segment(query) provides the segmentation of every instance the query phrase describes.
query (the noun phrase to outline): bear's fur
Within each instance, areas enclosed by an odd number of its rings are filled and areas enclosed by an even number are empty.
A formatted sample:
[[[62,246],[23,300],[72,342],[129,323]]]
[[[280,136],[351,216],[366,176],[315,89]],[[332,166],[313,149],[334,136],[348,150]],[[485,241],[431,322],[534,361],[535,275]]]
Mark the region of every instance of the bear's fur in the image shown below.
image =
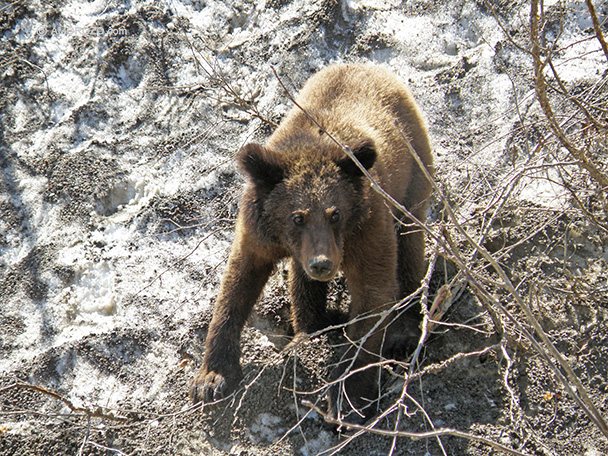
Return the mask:
[[[325,132],[349,148],[385,191],[402,204],[419,220],[423,220],[431,186],[409,152],[404,134],[428,170],[432,172],[431,149],[424,120],[408,89],[392,74],[376,65],[333,65],[319,72],[306,83],[295,101],[307,112],[295,106],[264,145],[248,144],[237,154],[237,162],[248,179],[236,223],[236,234],[208,333],[203,364],[192,385],[191,394],[194,401],[210,402],[224,398],[236,388],[241,378],[240,357],[240,333],[253,307],[278,260],[290,257],[290,290],[292,301],[292,323],[296,341],[326,324],[325,309],[328,282],[342,269],[351,295],[350,318],[385,309],[398,299],[416,290],[424,274],[424,235],[417,227],[396,229],[395,219],[406,219],[373,189],[358,167]],[[377,378],[372,368],[346,379],[345,388],[350,400],[372,399],[376,389]],[[363,367],[376,360],[387,335],[377,330],[368,337],[351,368]],[[373,328],[377,320],[368,317],[350,324],[346,332],[351,341],[358,341]],[[393,333],[392,341],[417,337],[417,317],[407,326],[412,334]],[[330,409],[335,413],[337,395],[335,387],[330,396]],[[350,363],[345,361],[333,375],[337,379]],[[323,128],[319,128],[305,113],[313,117]]]

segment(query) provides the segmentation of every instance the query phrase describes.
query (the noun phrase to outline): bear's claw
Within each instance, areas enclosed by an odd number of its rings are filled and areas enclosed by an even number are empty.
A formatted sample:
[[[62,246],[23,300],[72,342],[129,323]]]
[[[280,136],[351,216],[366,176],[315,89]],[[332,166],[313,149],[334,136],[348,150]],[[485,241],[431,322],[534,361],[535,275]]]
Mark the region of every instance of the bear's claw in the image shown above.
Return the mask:
[[[195,403],[203,402],[204,403],[208,403],[217,402],[225,398],[232,393],[235,385],[219,373],[213,372],[204,373],[199,372],[193,381],[190,390],[190,394],[191,400]]]

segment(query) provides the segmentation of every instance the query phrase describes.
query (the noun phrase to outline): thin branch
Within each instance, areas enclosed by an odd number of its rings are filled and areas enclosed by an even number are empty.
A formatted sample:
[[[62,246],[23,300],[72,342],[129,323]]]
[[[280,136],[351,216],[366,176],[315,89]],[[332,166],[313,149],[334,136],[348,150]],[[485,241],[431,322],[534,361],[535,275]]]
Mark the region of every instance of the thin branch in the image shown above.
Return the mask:
[[[127,418],[119,415],[117,411],[105,407],[97,406],[88,408],[75,406],[72,402],[57,393],[42,387],[25,383],[17,383],[0,389],[0,394],[2,394],[14,390],[29,390],[47,395],[62,402],[73,412],[83,414],[90,418],[100,418],[120,422],[126,422],[131,421]]]
[[[259,119],[274,128],[278,125],[259,111],[256,105],[253,101],[247,100],[232,86],[228,78],[223,75],[211,62],[196,49],[194,45],[187,35],[186,31],[182,30],[182,35],[184,39],[190,47],[195,62],[206,74],[209,78],[216,81],[226,94],[232,97],[234,105],[238,107],[245,112]],[[204,66],[201,62],[201,59],[205,64]]]
[[[341,420],[332,418],[328,414],[312,403],[308,401],[303,401],[303,404],[314,410],[323,417],[326,422],[337,426],[384,436],[389,437],[404,437],[416,440],[441,437],[442,436],[452,436],[478,442],[508,454],[519,456],[528,456],[530,455],[507,447],[501,444],[477,435],[450,428],[441,428],[430,431],[420,433],[394,430],[383,429],[351,423],[345,422]]]
[[[429,374],[436,374],[444,370],[448,367],[452,365],[457,361],[474,357],[478,357],[493,351],[497,351],[502,347],[502,343],[489,346],[479,351],[466,353],[460,352],[445,360],[437,363],[426,366],[425,368],[418,372],[408,375],[410,381],[414,380]]]
[[[605,39],[596,13],[595,8],[591,0],[585,0],[592,19],[593,25],[597,38],[601,45],[603,51],[608,61],[608,46]]]
[[[578,162],[579,166],[587,170],[591,177],[605,189],[608,188],[608,177],[603,174],[587,157],[584,151],[576,147],[570,140],[555,118],[555,116],[548,97],[544,73],[544,69],[546,64],[541,57],[541,47],[539,41],[540,18],[539,17],[538,0],[531,0],[531,30],[532,52],[534,65],[535,79],[535,87],[538,100],[552,130],[561,143]]]
[[[33,68],[39,71],[43,76],[45,81],[46,89],[46,94],[47,98],[51,101],[53,101],[53,96],[52,98],[51,93],[49,85],[47,76],[44,70],[39,66],[31,62],[26,59],[20,58],[17,59],[21,62],[29,65]]]

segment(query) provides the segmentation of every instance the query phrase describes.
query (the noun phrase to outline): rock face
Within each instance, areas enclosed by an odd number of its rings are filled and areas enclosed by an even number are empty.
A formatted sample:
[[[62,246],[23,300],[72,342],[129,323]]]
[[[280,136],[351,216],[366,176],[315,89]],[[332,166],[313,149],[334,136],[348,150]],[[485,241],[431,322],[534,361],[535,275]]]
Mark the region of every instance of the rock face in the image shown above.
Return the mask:
[[[195,1],[58,2],[15,2],[0,8],[0,454],[102,454],[101,446],[129,454],[169,454],[317,454],[342,442],[314,413],[304,420],[300,392],[321,388],[343,333],[322,334],[301,346],[296,359],[277,356],[289,332],[283,267],[274,275],[242,337],[244,380],[236,400],[204,414],[187,412],[187,386],[203,356],[201,349],[230,245],[242,179],[235,171],[233,157],[243,144],[264,139],[292,107],[272,69],[293,93],[317,70],[335,62],[371,62],[386,66],[407,82],[427,119],[436,159],[436,177],[468,231],[505,264],[524,295],[534,297],[538,317],[564,353],[578,360],[577,371],[593,398],[601,397],[606,388],[606,236],[601,193],[553,141],[534,98],[531,62],[528,53],[528,2],[449,2],[352,0]],[[558,454],[604,454],[608,449],[597,431],[556,384],[549,369],[533,355],[508,344],[509,366],[500,350],[463,358],[409,389],[435,425],[474,431],[508,446],[533,452],[548,448]],[[544,31],[558,44],[553,60],[568,93],[589,100],[602,123],[606,63],[584,2],[546,3]],[[460,353],[477,352],[497,341],[496,329],[475,298],[464,292],[445,318],[463,326],[430,340],[425,364],[440,363]],[[369,434],[348,444],[348,455],[389,454],[393,440]],[[555,105],[569,133],[575,132],[584,117],[565,96]],[[396,441],[402,454],[440,453],[437,441]],[[605,136],[579,137],[605,172]],[[484,454],[485,449],[463,440],[443,440],[449,454]],[[329,291],[337,315],[348,302],[340,277]],[[402,429],[419,430],[431,426],[420,413],[401,420]],[[455,271],[439,262],[431,290],[446,282]],[[380,407],[386,410],[400,395],[399,374]],[[40,391],[11,388],[16,383],[29,383],[59,394],[65,402]],[[441,205],[433,201],[427,218],[439,224]],[[103,411],[88,422],[81,409]],[[595,5],[600,16],[607,15],[606,5]],[[523,429],[514,413],[529,419]],[[410,413],[418,406],[406,401]]]

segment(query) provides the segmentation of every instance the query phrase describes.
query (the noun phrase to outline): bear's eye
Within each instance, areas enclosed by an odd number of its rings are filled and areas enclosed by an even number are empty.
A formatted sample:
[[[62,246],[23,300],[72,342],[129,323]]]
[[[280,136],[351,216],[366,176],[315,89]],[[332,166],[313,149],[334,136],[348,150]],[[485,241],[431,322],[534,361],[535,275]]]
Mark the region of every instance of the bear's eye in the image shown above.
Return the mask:
[[[336,209],[336,210],[333,211],[330,216],[330,223],[336,223],[340,221],[341,217],[340,211]]]
[[[295,225],[300,226],[304,225],[305,221],[305,219],[303,215],[299,213],[297,213],[292,216],[292,220]]]

